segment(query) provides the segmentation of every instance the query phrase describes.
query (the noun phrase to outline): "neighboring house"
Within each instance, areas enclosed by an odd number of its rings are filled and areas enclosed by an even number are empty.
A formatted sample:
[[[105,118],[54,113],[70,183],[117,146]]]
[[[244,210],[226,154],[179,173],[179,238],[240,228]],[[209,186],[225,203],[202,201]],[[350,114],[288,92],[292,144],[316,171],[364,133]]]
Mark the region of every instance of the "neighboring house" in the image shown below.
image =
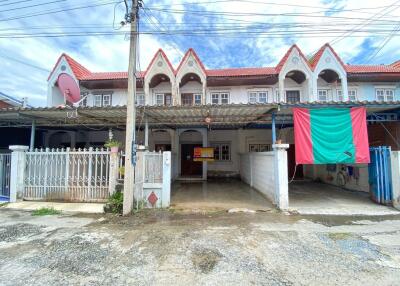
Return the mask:
[[[27,104],[27,102],[26,98],[22,100],[16,98],[6,94],[2,92],[0,92],[0,108],[19,107],[31,107],[31,106]]]
[[[165,106],[158,114],[176,106],[190,106],[203,108],[202,116],[207,117],[207,105],[263,104],[284,103],[291,104],[313,102],[319,103],[332,102],[374,102],[387,104],[400,100],[400,62],[387,65],[346,65],[328,43],[322,47],[308,60],[295,44],[290,48],[276,66],[220,69],[207,69],[192,48],[187,51],[177,68],[173,67],[163,50],[157,51],[146,70],[137,73],[137,106]],[[173,150],[173,177],[184,176],[237,175],[239,171],[239,154],[251,151],[271,151],[272,142],[270,124],[240,124],[240,110],[234,122],[228,122],[224,125],[187,124],[187,126],[173,124],[155,127],[151,126],[147,138],[139,131],[139,141],[151,150]],[[128,72],[92,72],[66,54],[61,54],[48,79],[48,89],[47,106],[52,107],[63,105],[64,99],[57,86],[57,80],[60,73],[67,73],[75,79],[81,90],[80,106],[95,107],[106,109],[115,106],[125,106],[127,101]],[[100,146],[108,138],[109,130],[81,130],[49,131],[45,137],[45,146],[55,147],[62,146]],[[191,157],[195,146],[214,146],[215,163],[209,164],[194,162]],[[278,139],[291,144],[288,155],[289,159],[289,173],[294,167],[293,128],[282,124]],[[114,136],[123,142],[125,138],[124,127],[114,128]],[[392,120],[397,121],[398,113],[390,114]]]

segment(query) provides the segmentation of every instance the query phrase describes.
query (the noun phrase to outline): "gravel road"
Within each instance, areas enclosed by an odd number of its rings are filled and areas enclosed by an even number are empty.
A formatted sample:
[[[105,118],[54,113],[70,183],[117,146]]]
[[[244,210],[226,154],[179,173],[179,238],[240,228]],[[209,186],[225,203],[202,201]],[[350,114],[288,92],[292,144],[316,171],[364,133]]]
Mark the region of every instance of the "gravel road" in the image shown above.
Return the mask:
[[[365,285],[398,285],[400,278],[400,217],[382,217],[378,220],[373,218],[300,216],[277,213],[236,214],[224,213],[202,214],[182,214],[165,211],[146,211],[127,218],[110,215],[69,215],[34,217],[28,212],[13,211],[0,209],[0,285],[7,285]]]

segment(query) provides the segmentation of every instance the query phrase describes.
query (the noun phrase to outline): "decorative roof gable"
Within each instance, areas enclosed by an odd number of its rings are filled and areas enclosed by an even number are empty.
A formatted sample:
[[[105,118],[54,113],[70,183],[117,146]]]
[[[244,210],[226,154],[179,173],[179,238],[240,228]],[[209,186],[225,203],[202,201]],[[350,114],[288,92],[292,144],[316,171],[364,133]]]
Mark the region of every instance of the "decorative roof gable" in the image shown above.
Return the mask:
[[[327,43],[321,47],[310,59],[309,62],[312,69],[314,71],[319,62],[325,50],[329,49],[335,58],[343,68],[344,69],[345,69],[345,65],[341,59],[335,51],[329,44],[330,43]]]
[[[164,51],[160,48],[155,54],[152,59],[145,72],[144,73],[144,77],[148,73],[155,63],[158,57],[161,57],[167,64],[169,68],[172,72],[174,75],[175,73],[175,71],[172,65],[169,60]]]
[[[297,50],[300,56],[306,64],[307,66],[311,68],[306,58],[302,52],[296,44],[295,44],[291,46],[284,56],[280,61],[275,68],[275,71],[276,69],[277,73],[281,73],[280,72],[290,56],[293,50]]]
[[[90,71],[71,57],[65,53],[62,53],[58,59],[49,76],[47,80],[49,80],[53,74],[55,70],[59,64],[62,58],[64,58],[67,62],[71,69],[75,77],[79,80],[86,76],[90,75],[91,73]]]

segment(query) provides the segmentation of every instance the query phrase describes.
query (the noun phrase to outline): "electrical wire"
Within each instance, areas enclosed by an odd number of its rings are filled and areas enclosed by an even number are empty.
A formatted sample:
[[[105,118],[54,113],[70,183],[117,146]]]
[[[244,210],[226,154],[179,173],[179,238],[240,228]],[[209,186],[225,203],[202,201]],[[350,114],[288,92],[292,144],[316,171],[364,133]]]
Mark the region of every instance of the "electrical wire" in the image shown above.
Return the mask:
[[[45,6],[43,5],[48,5],[60,2],[64,2],[68,0],[55,0],[57,1],[48,2],[37,4],[27,6],[17,7],[5,10],[0,10],[0,14],[1,13],[12,11],[23,9],[31,8],[36,7]]]
[[[120,1],[111,1],[113,2],[108,2],[96,4],[80,6],[73,7],[69,8],[59,9],[51,9],[35,13],[32,13],[23,15],[0,19],[0,22],[16,20],[29,18],[39,16],[46,15],[71,11],[83,9],[96,7],[108,5],[117,3]]]

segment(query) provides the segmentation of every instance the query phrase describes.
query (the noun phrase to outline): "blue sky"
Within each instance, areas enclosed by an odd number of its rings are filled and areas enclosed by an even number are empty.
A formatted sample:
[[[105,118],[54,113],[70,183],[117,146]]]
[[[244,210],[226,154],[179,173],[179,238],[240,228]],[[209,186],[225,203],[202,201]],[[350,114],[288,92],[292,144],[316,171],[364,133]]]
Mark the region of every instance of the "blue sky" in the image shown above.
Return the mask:
[[[388,64],[400,59],[400,45],[398,34],[400,10],[400,1],[346,0],[314,0],[306,1],[284,0],[247,0],[237,1],[215,0],[195,0],[150,1],[144,0],[144,9],[140,14],[140,31],[151,33],[140,36],[139,62],[142,69],[146,68],[153,55],[158,48],[162,47],[175,67],[187,49],[193,47],[207,68],[241,67],[248,66],[275,66],[291,44],[297,43],[306,55],[310,55],[326,42],[330,42],[345,62],[352,64]],[[127,26],[120,28],[119,22],[124,18],[125,9],[123,3],[118,4],[116,0],[30,0],[26,1],[7,0],[0,2],[0,60],[1,64],[0,91],[16,97],[28,97],[29,103],[35,106],[42,106],[46,105],[47,87],[47,76],[61,53],[66,52],[92,71],[127,71],[128,61],[128,39],[123,32],[129,30]],[[109,33],[106,35],[87,36],[87,33]],[[84,36],[70,36],[77,33],[86,33]],[[47,33],[46,37],[33,37],[43,33]],[[58,34],[69,35],[62,37],[52,37]]]

